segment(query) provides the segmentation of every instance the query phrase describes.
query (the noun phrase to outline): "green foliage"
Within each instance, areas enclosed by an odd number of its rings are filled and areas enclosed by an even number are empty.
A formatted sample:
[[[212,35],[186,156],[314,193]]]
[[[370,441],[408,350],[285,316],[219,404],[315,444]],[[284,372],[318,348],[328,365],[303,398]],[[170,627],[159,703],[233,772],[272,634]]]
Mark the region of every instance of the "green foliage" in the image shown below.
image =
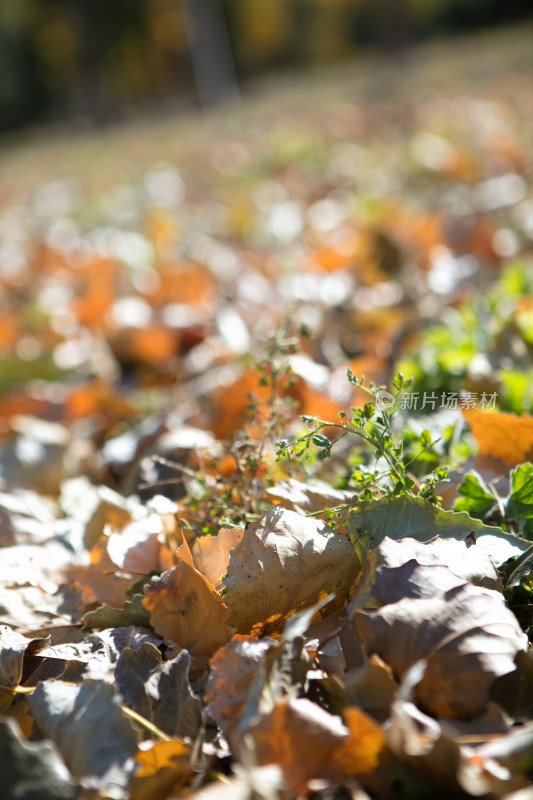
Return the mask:
[[[449,310],[445,317],[425,331],[421,338],[416,354],[412,353],[399,360],[395,368],[413,376],[413,392],[458,392],[465,390],[489,394],[496,393],[498,407],[502,410],[518,413],[533,412],[533,371],[530,366],[533,346],[533,318],[528,310],[521,307],[521,299],[533,291],[530,267],[524,263],[514,263],[506,268],[499,279],[485,296],[463,302],[457,309]]]
[[[376,497],[418,494],[432,503],[438,504],[439,499],[435,492],[437,482],[447,477],[447,467],[439,466],[421,483],[416,482],[411,471],[414,465],[438,443],[439,439],[433,439],[429,430],[425,429],[416,437],[417,449],[414,455],[412,446],[406,453],[403,440],[393,432],[392,423],[400,396],[412,383],[399,372],[394,379],[391,392],[372,383],[364,385],[364,376],[358,378],[348,369],[347,377],[351,384],[367,393],[372,399],[361,408],[352,408],[352,415],[349,419],[344,411],[339,413],[339,424],[307,416],[301,418],[310,427],[307,431],[292,441],[282,440],[277,442],[277,458],[289,462],[293,457],[311,459],[315,447],[319,461],[330,459],[335,444],[348,437],[355,437],[355,444],[362,445],[368,458],[360,464],[357,460],[343,481],[343,488],[354,490],[354,503]],[[346,512],[350,505],[329,510],[334,513],[340,514]],[[414,444],[411,436],[410,445]]]
[[[473,517],[501,525],[508,529],[515,530],[528,539],[533,541],[533,463],[523,463],[510,473],[510,493],[505,497],[500,497],[494,488],[488,486],[478,473],[469,473],[459,488],[459,493],[463,496],[456,501],[454,507],[456,511],[468,511]]]
[[[357,540],[360,548],[365,552],[376,547],[386,537],[397,540],[407,537],[422,542],[427,542],[437,537],[447,538],[464,541],[473,535],[476,547],[488,554],[493,562],[499,567],[511,557],[521,556],[528,548],[527,542],[515,535],[504,531],[500,527],[486,525],[463,512],[448,511],[438,508],[419,497],[406,494],[401,498],[386,497],[376,500],[361,503],[351,515],[348,522],[348,529]]]

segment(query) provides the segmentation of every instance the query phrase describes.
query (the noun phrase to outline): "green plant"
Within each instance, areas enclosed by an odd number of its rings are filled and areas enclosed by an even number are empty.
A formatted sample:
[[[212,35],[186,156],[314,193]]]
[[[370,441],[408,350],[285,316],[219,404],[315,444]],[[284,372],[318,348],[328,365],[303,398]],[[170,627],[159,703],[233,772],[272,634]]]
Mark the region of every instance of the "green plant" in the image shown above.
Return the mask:
[[[292,441],[282,440],[277,442],[277,458],[283,461],[298,458],[312,458],[313,450],[318,451],[318,460],[325,460],[331,457],[333,447],[344,438],[354,436],[370,456],[370,460],[354,465],[345,486],[354,489],[353,503],[327,510],[329,516],[343,513],[356,502],[383,496],[399,496],[407,493],[416,494],[435,504],[440,503],[435,491],[437,482],[446,478],[448,473],[447,468],[439,465],[423,483],[418,483],[410,471],[412,464],[440,440],[433,440],[428,430],[423,430],[418,439],[420,450],[413,456],[405,454],[403,440],[393,433],[392,422],[400,395],[413,383],[399,372],[394,378],[391,394],[385,388],[374,384],[364,385],[364,376],[358,378],[349,369],[347,375],[350,383],[367,394],[372,399],[361,409],[353,407],[350,419],[344,411],[339,412],[339,422],[330,422],[313,417],[301,417],[311,428]]]

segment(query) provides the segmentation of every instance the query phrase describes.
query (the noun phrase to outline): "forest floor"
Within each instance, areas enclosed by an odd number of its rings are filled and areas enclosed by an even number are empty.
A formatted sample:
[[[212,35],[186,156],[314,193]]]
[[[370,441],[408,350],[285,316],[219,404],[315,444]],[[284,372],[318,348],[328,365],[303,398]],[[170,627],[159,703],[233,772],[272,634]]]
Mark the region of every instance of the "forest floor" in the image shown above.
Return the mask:
[[[533,796],[533,664],[528,636],[533,634],[533,70],[530,25],[417,48],[394,62],[369,55],[341,67],[270,78],[245,88],[242,101],[200,114],[161,115],[96,131],[51,128],[0,140],[0,763],[7,796],[24,800],[222,798],[503,798],[519,800]]]

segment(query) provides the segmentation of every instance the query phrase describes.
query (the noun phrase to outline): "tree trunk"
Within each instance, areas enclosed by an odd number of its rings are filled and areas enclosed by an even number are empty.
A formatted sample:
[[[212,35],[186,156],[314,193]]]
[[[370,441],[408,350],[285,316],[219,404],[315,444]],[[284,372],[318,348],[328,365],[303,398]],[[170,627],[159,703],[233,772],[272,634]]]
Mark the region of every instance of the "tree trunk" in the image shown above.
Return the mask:
[[[211,105],[229,97],[238,97],[239,91],[225,19],[218,0],[181,0],[184,19],[200,104],[204,107]]]

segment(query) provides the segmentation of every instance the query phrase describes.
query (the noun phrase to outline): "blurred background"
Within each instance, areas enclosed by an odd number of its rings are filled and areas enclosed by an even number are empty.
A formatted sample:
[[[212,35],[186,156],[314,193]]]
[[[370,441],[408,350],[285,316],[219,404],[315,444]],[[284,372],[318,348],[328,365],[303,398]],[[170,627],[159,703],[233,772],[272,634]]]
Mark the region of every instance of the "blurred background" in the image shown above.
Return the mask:
[[[5,132],[36,124],[70,122],[99,125],[167,108],[206,106],[246,90],[250,82],[280,70],[306,70],[320,64],[337,62],[374,50],[397,59],[410,46],[426,39],[446,37],[532,17],[531,0],[398,0],[0,0],[0,131]]]

